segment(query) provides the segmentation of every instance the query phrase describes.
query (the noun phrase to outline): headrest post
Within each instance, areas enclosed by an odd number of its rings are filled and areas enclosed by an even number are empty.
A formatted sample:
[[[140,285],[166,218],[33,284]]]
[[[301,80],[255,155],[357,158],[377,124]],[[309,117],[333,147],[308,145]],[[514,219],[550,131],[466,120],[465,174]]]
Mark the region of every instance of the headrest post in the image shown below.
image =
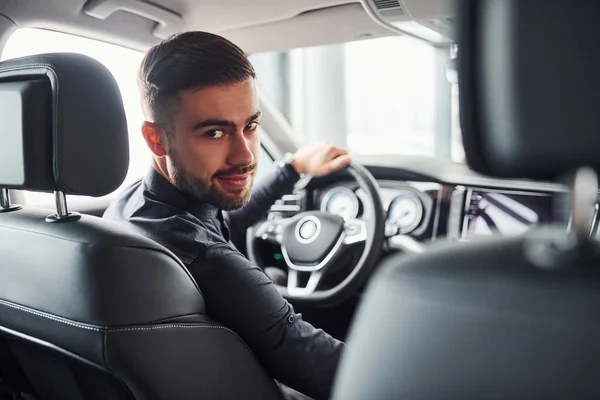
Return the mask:
[[[22,207],[18,205],[13,205],[11,202],[10,194],[9,190],[5,188],[1,188],[0,191],[0,213],[4,212],[15,211],[22,209]]]
[[[64,222],[75,221],[81,218],[81,214],[74,212],[69,212],[67,205],[66,196],[64,192],[60,191],[55,191],[55,201],[56,205],[57,213],[49,216],[46,219],[47,222]]]
[[[9,194],[8,189],[2,188],[0,193],[0,208],[5,209],[10,207],[11,205],[10,192]]]
[[[66,196],[63,192],[59,191],[55,191],[55,200],[57,212],[57,217],[62,218],[67,217],[69,214],[66,200]]]
[[[590,240],[590,234],[596,210],[596,205],[598,201],[598,178],[596,173],[593,169],[585,167],[577,170],[573,181],[571,193],[572,222],[571,229],[576,244],[583,244]]]

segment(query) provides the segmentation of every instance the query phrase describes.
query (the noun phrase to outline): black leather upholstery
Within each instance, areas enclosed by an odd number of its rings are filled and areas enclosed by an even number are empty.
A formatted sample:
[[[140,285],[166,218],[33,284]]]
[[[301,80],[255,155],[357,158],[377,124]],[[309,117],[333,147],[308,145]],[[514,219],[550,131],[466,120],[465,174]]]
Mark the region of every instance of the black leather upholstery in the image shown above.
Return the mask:
[[[201,292],[183,264],[167,249],[110,221],[85,215],[79,219],[63,222],[47,222],[46,217],[54,211],[25,208],[18,211],[0,212],[0,357],[0,374],[0,393],[6,382],[18,391],[33,392],[37,399],[222,399],[245,398],[280,399],[282,395],[275,383],[261,367],[252,353],[234,332],[207,317]],[[99,195],[118,187],[127,170],[127,134],[120,95],[112,77],[100,64],[86,57],[69,54],[60,54],[26,58],[0,64],[0,95],[11,93],[12,116],[1,107],[0,134],[11,146],[2,148],[0,167],[0,185],[35,190],[62,190],[68,193]]]
[[[600,302],[600,252],[586,257],[563,258],[550,268],[537,265],[535,253],[548,241],[549,232],[534,232],[526,238],[495,239],[479,243],[450,243],[417,256],[394,257],[388,260],[370,284],[356,317],[339,374],[334,399],[529,399],[598,398],[600,394],[600,347],[597,339],[600,334],[600,321],[597,316],[597,306]]]
[[[112,222],[89,216],[72,223],[52,224],[45,221],[49,210],[25,210],[0,214],[0,253],[2,257],[0,268],[0,330],[9,336],[22,338],[102,371],[116,379],[137,399],[236,398],[252,392],[263,398],[279,398],[279,393],[273,382],[261,368],[249,350],[234,333],[206,316],[201,293],[185,268],[168,250],[148,239],[131,233]],[[53,390],[60,390],[61,382],[57,381]]]
[[[118,225],[102,219],[84,215],[80,223],[72,224],[67,223],[55,224],[45,222],[48,210],[28,210],[24,212],[5,213],[0,220],[0,245],[3,265],[21,265],[12,271],[10,279],[0,280],[0,293],[5,293],[0,298],[41,312],[58,313],[61,317],[86,324],[106,326],[117,326],[131,324],[142,324],[166,320],[175,316],[195,315],[204,313],[204,303],[200,291],[184,266],[174,261],[176,256],[148,238],[132,234]],[[25,244],[35,239],[33,251],[27,251]],[[92,279],[90,286],[81,287]],[[39,268],[46,263],[49,268]],[[143,266],[142,276],[138,266]]]
[[[480,242],[439,244],[418,255],[396,255],[389,258],[370,283],[350,331],[348,344],[336,381],[333,399],[529,399],[600,398],[600,348],[598,341],[600,326],[597,310],[600,299],[600,244],[568,236],[564,229],[539,228],[516,238],[491,238]],[[591,1],[495,0],[463,0],[459,28],[459,71],[462,131],[468,161],[475,170],[496,176],[553,179],[587,165],[600,172],[600,115],[596,110],[600,94],[600,79],[597,72],[600,50],[598,43],[600,3]],[[574,204],[579,207],[588,206],[582,195]]]
[[[596,104],[600,104],[600,76],[597,69],[600,64],[600,47],[596,44],[600,32],[600,5],[595,1],[500,0],[466,0],[459,2],[462,6],[459,28],[459,44],[458,67],[460,87],[460,108],[463,140],[468,161],[472,168],[482,173],[502,177],[525,177],[543,180],[552,180],[580,166],[588,166],[600,169],[600,121]]]
[[[76,54],[63,53],[33,56],[0,62],[0,120],[3,128],[0,132],[0,140],[3,144],[3,151],[0,160],[0,185],[7,188],[46,191],[60,190],[67,194],[98,196],[110,193],[119,187],[126,175],[129,159],[126,119],[118,86],[112,75],[103,65],[88,57]]]

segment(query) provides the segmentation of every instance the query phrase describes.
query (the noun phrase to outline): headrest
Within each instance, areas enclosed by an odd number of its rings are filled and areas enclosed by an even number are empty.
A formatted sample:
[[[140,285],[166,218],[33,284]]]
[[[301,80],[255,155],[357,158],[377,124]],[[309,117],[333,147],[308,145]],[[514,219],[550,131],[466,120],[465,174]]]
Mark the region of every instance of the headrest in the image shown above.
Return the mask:
[[[544,180],[553,180],[582,166],[588,166],[600,172],[600,47],[597,42],[600,32],[600,2],[582,0],[570,2],[537,0],[466,0],[459,3],[458,64],[462,134],[468,162],[478,172],[499,177],[522,177]]]
[[[98,196],[110,193],[119,187],[126,175],[129,162],[129,152],[126,119],[120,92],[114,77],[101,63],[89,57],[77,54],[63,53],[32,56],[0,62],[0,187],[38,191],[61,191],[67,194]]]

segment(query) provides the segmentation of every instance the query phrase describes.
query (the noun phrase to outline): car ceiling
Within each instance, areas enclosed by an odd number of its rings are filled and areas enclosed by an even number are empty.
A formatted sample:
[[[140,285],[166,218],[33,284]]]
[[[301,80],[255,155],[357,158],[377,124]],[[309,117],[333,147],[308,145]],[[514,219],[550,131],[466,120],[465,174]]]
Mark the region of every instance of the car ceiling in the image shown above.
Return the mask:
[[[181,25],[176,31],[202,30],[220,34],[232,40],[249,53],[343,42],[373,37],[390,36],[391,32],[376,23],[369,17],[360,3],[342,0],[153,0],[153,4],[181,16]],[[159,40],[152,33],[157,23],[149,19],[126,11],[116,11],[103,21],[88,15],[84,12],[84,6],[89,7],[85,0],[0,0],[0,14],[12,21],[18,28],[37,27],[65,32],[98,39],[143,51]],[[108,0],[116,3],[142,0]],[[91,0],[91,4],[107,2],[105,0]]]

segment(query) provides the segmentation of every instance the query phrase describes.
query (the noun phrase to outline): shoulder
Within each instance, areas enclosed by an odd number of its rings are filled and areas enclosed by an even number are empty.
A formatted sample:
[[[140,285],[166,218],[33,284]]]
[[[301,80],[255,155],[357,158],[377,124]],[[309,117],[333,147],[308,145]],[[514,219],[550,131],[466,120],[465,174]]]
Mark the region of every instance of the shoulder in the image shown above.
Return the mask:
[[[189,212],[160,201],[142,192],[144,188],[138,187],[133,192],[128,190],[115,199],[103,217],[125,224],[134,231],[155,241],[169,249],[186,265],[193,261],[208,247],[224,240],[215,231],[214,227],[208,226],[208,222],[197,218]]]

